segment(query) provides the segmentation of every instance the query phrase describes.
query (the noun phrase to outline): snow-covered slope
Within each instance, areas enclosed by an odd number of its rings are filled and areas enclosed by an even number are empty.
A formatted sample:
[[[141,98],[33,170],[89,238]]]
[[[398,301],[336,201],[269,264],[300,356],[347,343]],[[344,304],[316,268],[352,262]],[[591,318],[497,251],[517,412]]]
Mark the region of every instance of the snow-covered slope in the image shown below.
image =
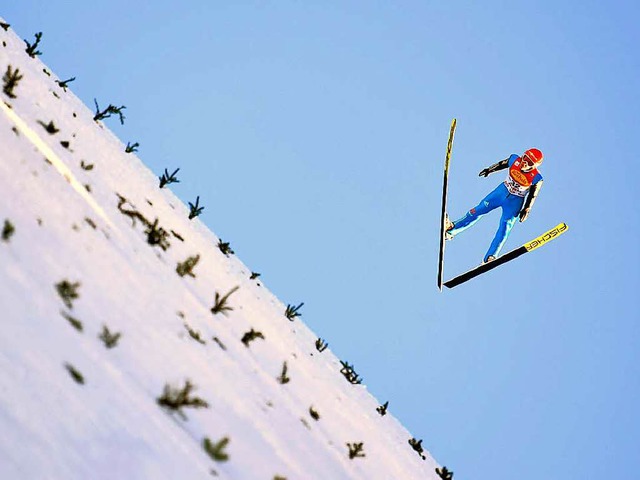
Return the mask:
[[[292,322],[285,315],[286,306],[271,294],[234,255],[221,252],[218,238],[197,219],[188,219],[189,210],[166,188],[158,189],[158,179],[100,122],[93,121],[94,112],[61,86],[52,70],[26,53],[24,41],[10,29],[0,29],[0,71],[7,78],[18,70],[20,79],[0,95],[0,222],[4,237],[0,242],[0,479],[276,479],[438,479],[436,462],[424,451],[424,459],[408,444],[412,436],[392,415],[379,415],[377,402],[362,385],[352,384],[341,371],[343,366],[330,350],[317,350],[316,337],[297,316]],[[194,388],[185,396],[197,404],[174,410],[157,402],[166,390],[182,390],[189,382]],[[179,276],[177,265],[199,255],[191,275]],[[98,337],[106,330],[122,334],[111,349]],[[216,299],[228,295],[226,311],[212,313]],[[220,455],[216,460],[203,447],[205,440]],[[244,344],[242,338],[253,330],[257,338]],[[362,452],[352,459],[350,454],[362,442]],[[288,383],[281,383],[285,364]]]

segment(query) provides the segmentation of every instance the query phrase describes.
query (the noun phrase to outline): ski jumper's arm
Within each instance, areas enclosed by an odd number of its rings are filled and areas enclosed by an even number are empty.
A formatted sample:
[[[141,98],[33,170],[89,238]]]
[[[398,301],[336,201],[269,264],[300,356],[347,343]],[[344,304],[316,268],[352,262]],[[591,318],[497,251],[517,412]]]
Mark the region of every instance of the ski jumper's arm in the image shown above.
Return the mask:
[[[495,172],[505,169],[509,167],[509,161],[511,157],[509,157],[486,168],[482,170],[479,174],[479,176],[487,177],[489,175]]]
[[[543,180],[539,180],[537,183],[533,184],[530,188],[522,209],[520,213],[520,222],[524,222],[526,220],[543,184]]]

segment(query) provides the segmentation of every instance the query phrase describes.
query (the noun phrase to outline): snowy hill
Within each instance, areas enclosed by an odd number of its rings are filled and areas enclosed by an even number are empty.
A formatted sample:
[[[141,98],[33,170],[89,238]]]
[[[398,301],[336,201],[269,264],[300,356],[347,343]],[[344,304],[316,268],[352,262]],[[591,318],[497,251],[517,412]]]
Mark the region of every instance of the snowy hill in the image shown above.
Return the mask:
[[[438,479],[437,464],[427,452],[411,446],[412,435],[390,414],[380,415],[379,404],[358,381],[357,373],[322,345],[294,311],[286,317],[287,306],[274,297],[239,259],[197,219],[189,219],[190,209],[171,193],[169,184],[160,190],[157,179],[94,115],[37,57],[28,55],[24,41],[7,26],[0,29],[0,68],[4,76],[0,118],[0,303],[2,315],[0,350],[0,478],[5,479],[401,479]]]

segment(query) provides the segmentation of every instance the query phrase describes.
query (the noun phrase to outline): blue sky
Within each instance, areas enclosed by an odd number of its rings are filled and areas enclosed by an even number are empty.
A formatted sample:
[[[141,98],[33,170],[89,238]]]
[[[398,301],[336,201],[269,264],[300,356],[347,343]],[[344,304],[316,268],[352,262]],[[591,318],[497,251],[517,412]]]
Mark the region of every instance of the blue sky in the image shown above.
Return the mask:
[[[631,1],[535,2],[294,2],[167,2],[40,2],[24,0],[4,6],[0,13],[19,35],[32,41],[34,32],[44,31],[41,59],[61,78],[78,77],[69,87],[92,109],[93,103],[127,105],[125,125],[106,120],[123,142],[140,142],[139,157],[157,174],[180,167],[180,182],[171,189],[186,202],[199,197],[205,209],[201,218],[285,303],[300,304],[303,320],[364,378],[367,387],[443,463],[461,479],[539,479],[634,478],[638,472],[637,446],[640,441],[637,290],[639,217],[635,205],[639,57],[638,7]],[[533,146],[545,152],[545,185],[528,221],[516,226],[505,248],[511,249],[564,221],[571,230],[552,244],[456,289],[439,293],[435,286],[442,170],[450,121],[458,118],[450,177],[449,212],[458,218],[501,181],[501,172],[486,179],[476,176],[483,167]],[[497,211],[447,245],[445,275],[449,278],[480,262],[497,226]]]

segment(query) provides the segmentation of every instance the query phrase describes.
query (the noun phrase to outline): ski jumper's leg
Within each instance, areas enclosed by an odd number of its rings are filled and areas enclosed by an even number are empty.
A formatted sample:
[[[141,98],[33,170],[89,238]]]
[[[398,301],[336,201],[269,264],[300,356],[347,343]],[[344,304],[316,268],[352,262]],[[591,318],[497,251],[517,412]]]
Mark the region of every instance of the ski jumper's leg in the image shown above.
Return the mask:
[[[512,229],[515,224],[520,211],[524,202],[524,198],[510,194],[503,203],[502,208],[502,216],[495,236],[484,258],[485,263],[489,256],[497,257],[504,245]]]
[[[470,210],[461,218],[453,222],[454,228],[448,231],[448,233],[454,236],[462,232],[473,225],[484,215],[501,205],[508,192],[504,184],[500,184],[491,192],[475,207]]]

